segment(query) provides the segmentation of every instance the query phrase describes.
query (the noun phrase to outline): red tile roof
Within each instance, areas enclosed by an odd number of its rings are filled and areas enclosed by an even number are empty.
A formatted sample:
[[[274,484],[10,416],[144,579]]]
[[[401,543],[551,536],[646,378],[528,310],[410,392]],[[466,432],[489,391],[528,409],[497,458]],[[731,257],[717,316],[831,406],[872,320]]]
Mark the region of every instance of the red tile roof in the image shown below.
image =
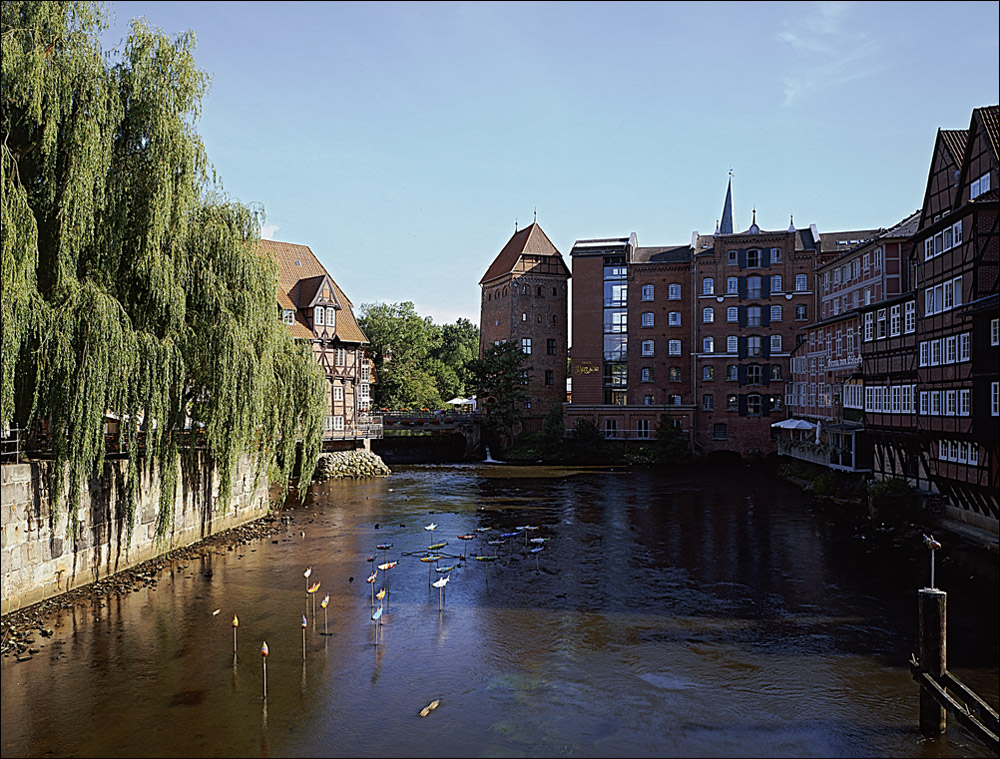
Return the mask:
[[[522,255],[525,254],[558,257],[568,275],[569,271],[565,266],[560,253],[538,224],[535,222],[514,234],[510,239],[492,263],[479,283],[482,284],[513,271]]]
[[[357,323],[352,310],[352,304],[308,246],[262,239],[259,248],[262,252],[272,255],[278,264],[278,285],[277,302],[283,308],[295,308],[296,325],[288,327],[293,337],[311,339],[315,336],[307,321],[303,308],[312,300],[304,301],[301,296],[311,287],[313,295],[324,276],[329,278],[333,286],[336,299],[342,307],[337,314],[335,337],[344,342],[367,343],[367,338]],[[298,293],[301,282],[303,293]]]

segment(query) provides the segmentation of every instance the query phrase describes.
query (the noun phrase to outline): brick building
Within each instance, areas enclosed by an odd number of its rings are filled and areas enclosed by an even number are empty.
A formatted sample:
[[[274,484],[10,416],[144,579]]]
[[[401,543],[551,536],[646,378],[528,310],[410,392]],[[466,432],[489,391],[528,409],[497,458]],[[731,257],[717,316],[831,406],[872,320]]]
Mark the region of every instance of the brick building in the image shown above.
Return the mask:
[[[570,272],[558,250],[535,221],[513,235],[491,264],[481,280],[480,358],[490,345],[512,340],[528,355],[528,376],[522,433],[539,431],[545,415],[552,407],[566,403],[568,288]]]

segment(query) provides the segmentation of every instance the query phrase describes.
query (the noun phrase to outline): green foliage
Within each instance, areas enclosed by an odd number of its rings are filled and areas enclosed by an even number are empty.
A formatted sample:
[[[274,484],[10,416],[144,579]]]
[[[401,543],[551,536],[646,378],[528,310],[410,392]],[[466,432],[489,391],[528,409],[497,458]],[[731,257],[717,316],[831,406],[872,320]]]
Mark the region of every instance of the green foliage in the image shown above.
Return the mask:
[[[131,529],[140,466],[159,468],[163,481],[159,530],[169,530],[180,447],[186,442],[184,427],[192,419],[220,476],[220,505],[226,508],[235,460],[246,450],[257,454],[258,472],[276,461],[286,473],[294,465],[296,438],[303,440],[303,471],[311,471],[320,447],[324,391],[322,375],[309,353],[293,344],[275,314],[276,265],[256,253],[262,212],[230,201],[208,174],[208,161],[194,126],[209,78],[194,65],[192,34],[170,38],[135,21],[116,64],[107,64],[96,36],[105,25],[99,5],[83,2],[4,2],[2,6],[2,187],[3,384],[0,388],[0,424],[48,423],[58,485],[67,474],[71,536],[76,539],[76,512],[83,478],[100,472],[104,458],[103,424],[106,412],[119,416],[130,473],[125,510]],[[53,490],[57,504],[64,488]]]
[[[458,319],[455,324],[435,325],[430,317],[420,317],[411,301],[394,304],[362,304],[358,321],[369,340],[368,352],[374,361],[377,381],[373,386],[374,406],[393,409],[406,408],[441,408],[454,396],[470,394],[474,388],[470,384],[470,364],[478,350],[479,330],[467,319]]]
[[[514,342],[504,342],[486,348],[483,357],[472,362],[471,372],[478,389],[480,406],[486,411],[485,426],[506,444],[513,440],[515,429],[522,421],[526,387],[530,374],[526,355]]]
[[[671,464],[681,464],[688,463],[691,459],[691,452],[686,438],[681,430],[674,426],[669,414],[661,414],[656,430],[656,440],[654,446],[654,455],[660,463]]]

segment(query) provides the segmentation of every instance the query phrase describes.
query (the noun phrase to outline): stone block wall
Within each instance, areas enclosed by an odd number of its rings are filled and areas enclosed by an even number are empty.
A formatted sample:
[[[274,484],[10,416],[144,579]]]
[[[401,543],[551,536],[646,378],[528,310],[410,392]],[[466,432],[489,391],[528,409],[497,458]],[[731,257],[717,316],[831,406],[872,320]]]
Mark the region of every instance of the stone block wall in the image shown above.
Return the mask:
[[[98,580],[166,553],[266,515],[269,509],[267,477],[263,474],[255,481],[255,466],[247,456],[241,459],[234,474],[231,500],[223,514],[218,508],[218,475],[206,466],[200,453],[193,462],[180,463],[172,523],[161,540],[156,538],[160,483],[159,473],[141,477],[131,540],[127,542],[124,506],[128,462],[122,460],[106,461],[102,477],[91,479],[84,487],[79,507],[76,545],[66,530],[69,523],[65,498],[54,510],[49,486],[49,462],[5,464],[0,470],[0,614],[5,614]]]

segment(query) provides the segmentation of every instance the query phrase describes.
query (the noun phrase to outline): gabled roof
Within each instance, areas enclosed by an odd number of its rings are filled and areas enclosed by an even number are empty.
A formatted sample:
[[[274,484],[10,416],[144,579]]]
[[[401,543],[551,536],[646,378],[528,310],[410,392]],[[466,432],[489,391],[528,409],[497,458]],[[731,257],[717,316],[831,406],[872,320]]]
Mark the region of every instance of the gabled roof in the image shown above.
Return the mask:
[[[337,313],[335,337],[345,342],[368,343],[367,338],[357,323],[352,310],[352,304],[308,246],[262,239],[259,244],[259,251],[273,256],[278,265],[278,291],[275,298],[281,307],[295,309],[296,325],[288,327],[293,337],[306,339],[315,337],[305,318],[304,310],[311,305],[320,286],[325,279],[329,281],[335,299],[341,306]]]
[[[569,271],[562,259],[561,254],[537,223],[537,221],[517,232],[516,231],[492,263],[478,284],[482,284],[513,271],[522,255],[549,256],[557,257],[568,275]]]
[[[986,134],[991,145],[993,152],[995,158],[1000,162],[1000,106],[996,105],[977,109],[984,133]]]
[[[946,147],[950,154],[956,165],[961,165],[964,156],[968,135],[968,130],[945,130],[941,129],[939,132],[942,144]]]

